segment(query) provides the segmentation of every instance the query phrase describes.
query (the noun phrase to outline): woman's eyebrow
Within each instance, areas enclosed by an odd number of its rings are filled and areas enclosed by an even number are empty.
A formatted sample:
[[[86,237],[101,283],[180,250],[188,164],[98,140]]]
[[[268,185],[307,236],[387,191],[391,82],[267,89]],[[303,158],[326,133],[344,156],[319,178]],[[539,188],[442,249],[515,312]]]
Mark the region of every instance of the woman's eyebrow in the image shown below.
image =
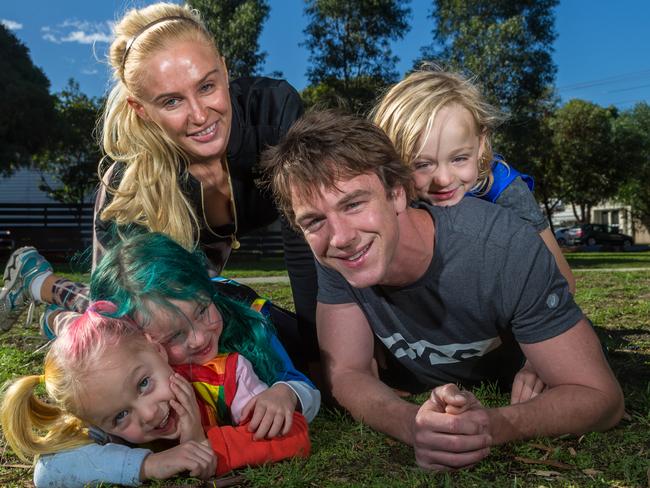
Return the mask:
[[[163,93],[156,96],[152,101],[153,103],[157,103],[167,98],[180,95],[179,92],[172,91],[172,92]],[[204,83],[206,79],[215,74],[219,72],[219,68],[215,68],[205,74],[200,80],[196,82],[195,86],[199,86]]]

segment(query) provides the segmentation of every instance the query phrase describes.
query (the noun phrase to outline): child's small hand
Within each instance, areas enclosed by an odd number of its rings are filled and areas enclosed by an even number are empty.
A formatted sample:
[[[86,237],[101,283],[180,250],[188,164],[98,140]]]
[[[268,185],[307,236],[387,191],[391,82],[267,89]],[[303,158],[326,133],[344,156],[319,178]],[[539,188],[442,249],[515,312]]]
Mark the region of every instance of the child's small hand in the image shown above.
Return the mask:
[[[514,377],[511,393],[511,404],[522,403],[533,398],[542,392],[547,387],[538,376],[530,362],[527,360],[522,368]]]
[[[202,442],[188,441],[165,451],[149,454],[144,460],[141,469],[140,478],[142,481],[150,479],[166,479],[186,471],[190,471],[190,476],[204,479],[208,479],[216,475],[217,458],[207,440]]]
[[[200,413],[193,388],[189,382],[179,374],[176,373],[170,377],[170,388],[177,398],[170,401],[170,405],[174,409],[178,416],[180,435],[179,441],[182,443],[193,440],[199,442],[206,440],[206,436],[201,423]]]
[[[251,399],[242,411],[242,424],[250,417],[250,421],[248,427],[248,432],[255,432],[254,439],[259,440],[265,438],[271,438],[281,435],[286,435],[291,429],[293,417],[297,402],[297,397],[291,388],[284,384],[273,384],[273,386]]]

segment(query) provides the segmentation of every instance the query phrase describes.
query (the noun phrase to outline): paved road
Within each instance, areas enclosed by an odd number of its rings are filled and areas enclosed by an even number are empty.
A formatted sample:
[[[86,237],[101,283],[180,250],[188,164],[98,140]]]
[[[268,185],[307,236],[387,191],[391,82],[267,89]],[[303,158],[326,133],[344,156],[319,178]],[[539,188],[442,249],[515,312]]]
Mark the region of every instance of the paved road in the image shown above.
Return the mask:
[[[572,268],[572,272],[629,272],[646,271],[650,271],[650,267],[634,267],[630,268],[587,268],[583,269],[577,268]]]
[[[261,277],[232,278],[240,283],[247,284],[273,283],[289,283],[289,276],[265,276]]]

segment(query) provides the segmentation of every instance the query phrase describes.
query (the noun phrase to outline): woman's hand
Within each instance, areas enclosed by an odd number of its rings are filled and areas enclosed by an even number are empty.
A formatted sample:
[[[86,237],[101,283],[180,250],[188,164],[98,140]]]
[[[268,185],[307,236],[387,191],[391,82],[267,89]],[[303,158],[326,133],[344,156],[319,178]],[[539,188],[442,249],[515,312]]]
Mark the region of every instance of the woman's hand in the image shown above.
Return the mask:
[[[205,480],[215,476],[217,463],[217,458],[207,440],[200,442],[190,441],[161,452],[149,454],[144,460],[141,468],[140,477],[142,481],[150,479],[166,479],[186,471],[189,471],[190,476],[200,478]]]
[[[250,421],[248,427],[248,432],[254,432],[254,439],[259,440],[265,438],[271,438],[281,435],[285,435],[290,431],[293,420],[293,412],[295,411],[298,399],[292,389],[285,384],[279,383],[272,386],[249,401],[242,411],[242,425],[250,416]]]
[[[200,413],[195,395],[194,390],[190,383],[178,373],[174,373],[170,378],[170,388],[177,398],[170,401],[170,405],[174,409],[178,416],[180,435],[179,440],[181,444],[188,441],[194,441],[201,442],[206,440],[206,436],[201,423]]]

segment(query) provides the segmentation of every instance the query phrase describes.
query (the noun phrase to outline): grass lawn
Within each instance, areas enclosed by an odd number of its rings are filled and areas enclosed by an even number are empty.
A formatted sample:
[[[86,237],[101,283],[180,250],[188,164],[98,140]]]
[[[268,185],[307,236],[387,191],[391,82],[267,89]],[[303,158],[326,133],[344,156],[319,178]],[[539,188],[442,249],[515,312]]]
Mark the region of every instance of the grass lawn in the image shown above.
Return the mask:
[[[415,466],[411,449],[355,421],[340,411],[322,410],[311,426],[312,454],[311,459],[286,462],[259,468],[242,470],[229,482],[247,486],[329,487],[366,486],[427,487],[431,486],[460,487],[474,486],[533,487],[650,487],[650,253],[575,253],[567,255],[577,274],[577,301],[592,320],[601,339],[607,347],[609,360],[624,389],[626,400],[626,416],[619,426],[607,432],[515,443],[494,448],[490,456],[472,469],[446,474],[425,473]],[[43,352],[33,353],[43,342],[35,328],[26,329],[17,324],[10,332],[0,335],[0,381],[16,375],[41,371]],[[0,487],[30,487],[32,471],[7,450],[0,451]],[[262,284],[255,287],[263,294],[288,307],[292,306],[289,286],[282,284]],[[507,404],[507,397],[487,385],[474,391],[485,405]],[[225,486],[178,478],[150,486],[178,487],[183,486]],[[231,263],[228,276],[252,276],[256,265]],[[284,274],[281,260],[271,263],[257,263],[268,275]],[[604,271],[582,272],[580,269],[648,267],[643,271]],[[423,397],[411,399],[421,403]]]
[[[650,252],[568,252],[564,254],[573,270],[592,269],[615,268],[650,268]]]

